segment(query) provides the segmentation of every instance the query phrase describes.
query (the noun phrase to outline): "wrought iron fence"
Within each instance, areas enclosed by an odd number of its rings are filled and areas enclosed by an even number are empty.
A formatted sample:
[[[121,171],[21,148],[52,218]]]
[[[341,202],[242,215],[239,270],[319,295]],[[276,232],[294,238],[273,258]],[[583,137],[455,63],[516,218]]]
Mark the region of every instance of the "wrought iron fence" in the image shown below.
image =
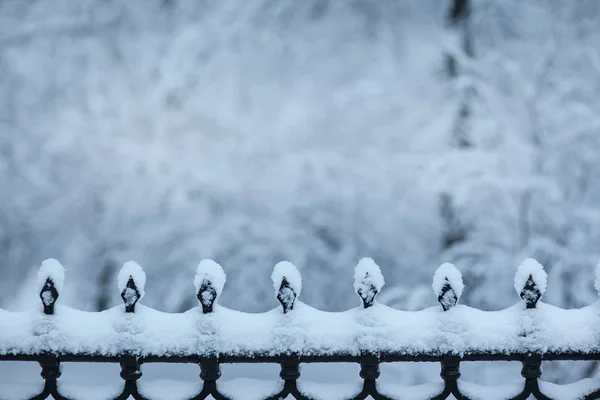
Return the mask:
[[[379,367],[382,363],[407,362],[439,362],[441,367],[441,381],[437,393],[425,395],[424,399],[466,399],[487,398],[485,394],[477,394],[477,386],[460,382],[460,363],[464,361],[518,361],[522,363],[522,381],[515,392],[506,397],[513,399],[557,399],[552,393],[545,393],[540,382],[542,360],[600,360],[600,346],[594,347],[600,335],[578,339],[566,346],[568,338],[555,340],[547,335],[535,335],[540,332],[553,333],[536,323],[539,301],[545,290],[545,272],[530,261],[522,267],[514,284],[523,302],[513,311],[521,325],[516,331],[515,345],[494,348],[498,343],[478,348],[466,343],[461,348],[434,346],[413,351],[393,350],[366,346],[362,349],[323,351],[305,350],[291,345],[289,349],[248,351],[242,352],[222,351],[217,344],[208,350],[198,348],[196,352],[145,352],[133,347],[128,350],[107,351],[69,350],[69,343],[53,348],[51,341],[54,336],[34,333],[39,345],[31,349],[9,344],[9,334],[0,334],[0,361],[30,361],[39,363],[44,384],[43,391],[30,399],[76,400],[60,394],[61,363],[82,362],[120,363],[123,392],[114,399],[121,400],[131,398],[142,400],[155,397],[141,395],[137,382],[142,376],[141,365],[152,363],[193,363],[199,365],[203,388],[192,399],[230,399],[221,390],[217,382],[221,376],[220,365],[234,363],[275,363],[280,365],[280,386],[277,391],[264,398],[273,400],[285,398],[306,399],[318,399],[316,395],[304,393],[300,384],[300,365],[304,363],[359,363],[363,388],[348,399],[403,399],[403,393],[382,393],[378,385]],[[196,294],[200,304],[196,311],[199,317],[213,314],[224,280],[217,263],[204,264],[196,276]],[[460,274],[449,264],[439,268],[434,279],[434,289],[442,306],[439,313],[431,313],[435,319],[446,318],[456,308],[462,289]],[[280,317],[294,314],[300,289],[298,272],[293,266],[287,265],[273,275],[277,298],[281,304]],[[121,272],[120,293],[124,303],[121,307],[125,323],[134,323],[136,316],[136,306],[143,295],[145,276],[135,269],[125,268]],[[355,288],[363,306],[354,315],[376,308],[375,298],[384,283],[377,265],[367,263],[355,273]],[[45,270],[40,274],[42,285],[40,293],[43,309],[38,318],[48,326],[44,334],[52,333],[56,302],[59,296],[61,283],[57,284],[56,271]],[[600,387],[594,388],[588,382],[584,385],[571,384],[569,398],[600,399]],[[0,326],[8,327],[11,313],[4,311],[0,315]],[[600,310],[593,304],[587,311],[592,315]],[[590,332],[597,332],[595,321],[590,320]],[[470,338],[468,330],[462,337]],[[561,310],[566,313],[578,310]]]

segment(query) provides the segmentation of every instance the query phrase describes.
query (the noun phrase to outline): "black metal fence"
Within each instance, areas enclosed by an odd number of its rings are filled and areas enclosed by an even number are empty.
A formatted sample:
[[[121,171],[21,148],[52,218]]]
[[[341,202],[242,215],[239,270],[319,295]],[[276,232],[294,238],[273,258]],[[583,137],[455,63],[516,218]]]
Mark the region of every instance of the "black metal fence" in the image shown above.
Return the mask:
[[[199,365],[203,389],[193,399],[213,398],[218,400],[229,399],[220,390],[217,382],[221,376],[219,365],[233,363],[275,363],[280,365],[280,386],[278,391],[265,398],[274,400],[284,398],[317,399],[301,391],[300,378],[300,365],[304,363],[359,363],[363,389],[348,398],[353,399],[403,399],[403,393],[391,394],[380,393],[378,382],[380,364],[399,362],[440,362],[442,384],[437,394],[425,398],[430,399],[444,399],[448,398],[465,399],[487,398],[485,394],[478,395],[466,393],[460,380],[460,363],[464,361],[518,361],[522,363],[522,382],[517,392],[507,397],[513,399],[546,399],[557,398],[542,391],[539,379],[542,374],[541,363],[546,360],[600,360],[600,352],[586,349],[580,351],[555,349],[548,351],[483,351],[471,350],[457,354],[451,351],[442,354],[435,349],[408,354],[394,351],[350,353],[338,352],[334,354],[304,354],[287,350],[276,354],[271,353],[242,355],[219,352],[212,354],[185,355],[171,354],[144,354],[134,351],[122,352],[112,355],[63,351],[13,352],[6,350],[0,353],[0,361],[27,361],[38,362],[41,367],[41,375],[45,383],[42,391],[30,399],[53,398],[57,400],[69,399],[58,391],[62,363],[94,362],[105,363],[121,363],[121,377],[124,381],[122,393],[114,398],[120,400],[130,398],[141,400],[146,398],[140,393],[137,383],[142,376],[141,365],[152,363],[193,363]],[[211,314],[220,289],[215,286],[207,274],[197,287],[197,296],[200,302],[199,313]],[[545,288],[540,288],[533,275],[529,276],[520,293],[523,302],[522,313],[534,313]],[[39,296],[42,300],[44,318],[53,318],[59,293],[51,277],[47,277]],[[277,297],[282,307],[282,315],[293,312],[298,292],[284,275],[277,291]],[[125,314],[135,315],[137,304],[141,296],[134,276],[130,276],[121,294]],[[456,305],[462,290],[454,288],[452,280],[446,277],[437,297],[445,313]],[[373,307],[377,292],[382,288],[371,281],[367,272],[357,291],[364,309]],[[590,388],[589,384],[577,390],[577,384],[571,385],[573,391],[568,398],[600,399],[600,388]],[[0,398],[4,398],[0,387]],[[0,328],[2,323],[0,313]]]

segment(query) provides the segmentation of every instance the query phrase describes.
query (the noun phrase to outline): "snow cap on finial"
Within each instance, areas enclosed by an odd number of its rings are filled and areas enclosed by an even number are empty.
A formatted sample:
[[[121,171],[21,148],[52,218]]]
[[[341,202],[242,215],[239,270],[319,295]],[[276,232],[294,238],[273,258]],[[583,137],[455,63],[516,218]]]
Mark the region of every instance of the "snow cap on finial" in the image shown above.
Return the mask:
[[[433,277],[432,287],[440,303],[445,311],[456,305],[463,291],[464,287],[462,279],[462,275],[458,269],[451,263],[443,263],[436,271]]]
[[[50,279],[57,291],[61,291],[63,287],[65,278],[65,269],[59,261],[53,258],[49,258],[43,261],[38,272],[37,279],[37,286],[41,291],[43,289],[48,279]]]
[[[203,259],[198,265],[194,281],[197,297],[201,304],[203,309],[203,313],[208,313],[212,312],[213,306],[222,292],[226,281],[226,275],[221,265],[211,259]]]
[[[302,279],[299,271],[290,261],[281,261],[275,265],[271,277],[277,297],[281,304],[285,313],[293,309],[296,298],[300,295],[302,288]]]
[[[362,300],[364,308],[368,308],[374,303],[377,293],[380,292],[385,282],[380,267],[370,258],[366,257],[361,259],[355,268],[354,281],[354,287],[355,291]]]
[[[117,281],[117,285],[120,292],[123,292],[126,288],[130,278],[139,292],[139,299],[143,298],[145,294],[146,275],[143,269],[137,262],[133,261],[126,261],[123,265],[118,275]]]
[[[54,305],[64,284],[65,274],[65,269],[56,259],[50,258],[43,261],[37,276],[37,284],[44,309],[44,313],[49,315],[54,314]]]
[[[532,258],[527,258],[518,266],[514,280],[514,287],[518,294],[525,302],[528,308],[535,308],[535,305],[545,292],[547,285],[547,274],[542,265]]]
[[[135,306],[140,299],[144,297],[145,293],[144,289],[146,281],[146,277],[145,273],[140,265],[133,261],[128,261],[123,264],[123,266],[119,272],[117,279],[117,285],[122,299],[125,305],[125,312],[130,313],[135,312]]]

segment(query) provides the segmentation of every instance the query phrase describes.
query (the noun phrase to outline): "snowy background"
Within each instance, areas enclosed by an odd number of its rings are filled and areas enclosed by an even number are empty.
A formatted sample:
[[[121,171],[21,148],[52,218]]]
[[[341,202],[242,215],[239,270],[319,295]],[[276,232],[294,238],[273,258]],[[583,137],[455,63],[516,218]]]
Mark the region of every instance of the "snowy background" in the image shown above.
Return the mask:
[[[452,1],[427,0],[383,1],[157,0],[140,2],[88,0],[0,0],[0,274],[0,308],[19,310],[39,301],[33,288],[40,261],[56,256],[68,270],[61,303],[85,310],[101,310],[120,303],[115,279],[122,263],[130,258],[142,264],[148,276],[144,304],[166,311],[182,311],[196,305],[193,282],[195,266],[202,257],[215,258],[229,273],[221,304],[251,313],[277,307],[269,277],[274,264],[285,258],[298,266],[304,278],[303,301],[322,310],[340,311],[360,304],[352,288],[353,268],[362,256],[371,256],[381,267],[387,283],[378,300],[394,307],[411,310],[436,304],[430,280],[440,262],[451,261],[462,271],[466,287],[460,302],[490,311],[517,303],[512,276],[519,261],[532,255],[545,266],[549,276],[545,302],[571,309],[594,302],[593,271],[600,254],[600,1],[567,1],[471,0],[472,14],[452,28],[449,16]],[[558,375],[550,365],[544,376],[557,382],[596,374],[595,364],[580,363]],[[401,377],[410,383],[437,378],[438,365],[426,370],[410,366]],[[501,379],[492,367],[473,370],[474,380]],[[509,368],[518,377],[519,365]]]

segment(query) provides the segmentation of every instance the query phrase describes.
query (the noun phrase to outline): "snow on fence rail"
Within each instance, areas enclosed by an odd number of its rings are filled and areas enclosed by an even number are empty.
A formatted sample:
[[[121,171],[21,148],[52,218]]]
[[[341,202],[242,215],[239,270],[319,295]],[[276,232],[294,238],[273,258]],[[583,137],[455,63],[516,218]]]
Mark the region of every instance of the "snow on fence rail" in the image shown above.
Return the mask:
[[[378,266],[370,259],[362,259],[355,269],[354,288],[362,303],[360,307],[343,312],[326,312],[315,309],[299,301],[302,285],[300,273],[291,263],[281,262],[275,266],[272,277],[276,297],[282,307],[264,313],[252,314],[228,309],[217,304],[226,280],[223,268],[212,260],[204,260],[199,264],[194,282],[200,306],[179,314],[164,313],[141,305],[146,277],[141,267],[133,262],[125,263],[118,277],[118,287],[124,304],[102,312],[85,312],[56,304],[64,283],[64,267],[51,258],[42,264],[38,277],[42,309],[19,312],[0,311],[0,360],[38,361],[42,367],[43,390],[31,399],[76,399],[60,388],[60,364],[66,362],[120,362],[124,388],[115,399],[157,399],[137,386],[137,380],[142,376],[141,365],[148,363],[198,363],[204,387],[192,399],[278,399],[290,396],[299,399],[366,399],[444,399],[452,395],[458,399],[509,399],[600,398],[600,381],[589,379],[563,386],[540,381],[542,360],[600,360],[600,302],[581,309],[566,310],[540,302],[547,285],[544,268],[533,259],[527,259],[518,267],[514,282],[516,290],[522,301],[505,310],[488,312],[457,304],[464,287],[460,273],[452,264],[443,264],[435,273],[432,286],[441,306],[413,312],[392,309],[374,301],[385,282]],[[313,385],[300,379],[300,363],[360,362],[362,385],[353,393],[345,393],[354,388],[342,387],[322,393]],[[216,383],[220,376],[219,365],[225,363],[278,363],[281,367],[279,386],[265,385],[255,394]],[[492,389],[459,380],[460,361],[499,361],[521,361],[523,381]],[[378,383],[379,364],[398,361],[441,362],[441,380],[437,383],[409,387],[389,386]],[[596,288],[600,291],[600,271],[596,271]],[[6,399],[6,390],[0,390],[0,399]]]

